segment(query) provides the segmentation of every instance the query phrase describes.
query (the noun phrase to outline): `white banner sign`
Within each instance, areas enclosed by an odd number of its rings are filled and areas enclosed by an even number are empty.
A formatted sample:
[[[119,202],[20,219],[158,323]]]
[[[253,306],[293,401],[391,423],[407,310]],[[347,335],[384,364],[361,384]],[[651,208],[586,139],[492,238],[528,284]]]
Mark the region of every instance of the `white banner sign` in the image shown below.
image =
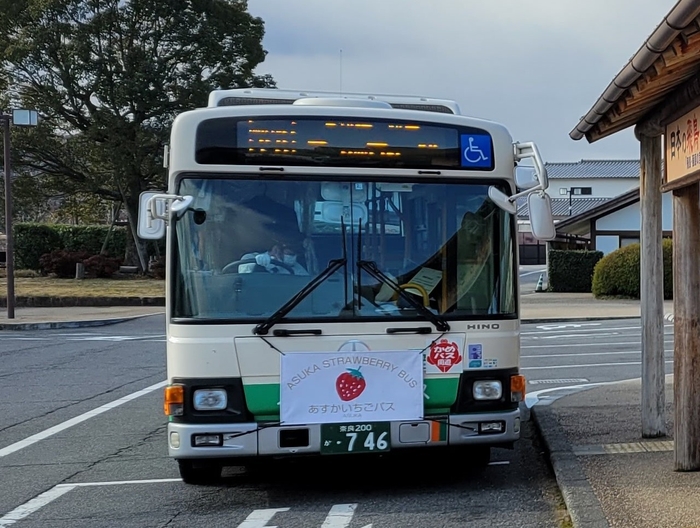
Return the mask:
[[[281,421],[285,425],[406,420],[418,420],[423,418],[423,355],[413,351],[374,351],[376,352],[286,353],[281,356],[280,404],[281,408]]]

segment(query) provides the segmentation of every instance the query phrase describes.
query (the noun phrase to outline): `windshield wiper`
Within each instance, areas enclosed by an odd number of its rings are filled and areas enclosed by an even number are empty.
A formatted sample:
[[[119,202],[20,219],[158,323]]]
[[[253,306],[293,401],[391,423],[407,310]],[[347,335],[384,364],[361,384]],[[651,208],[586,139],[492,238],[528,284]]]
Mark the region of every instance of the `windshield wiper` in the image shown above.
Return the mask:
[[[395,292],[409,303],[414,309],[426,317],[439,331],[446,332],[450,330],[450,326],[444,318],[437,315],[427,308],[412,295],[402,288],[383,272],[382,272],[374,261],[362,260],[358,260],[357,264],[360,269],[364,270],[374,278],[382,282],[391,288]]]
[[[323,282],[346,264],[347,260],[345,257],[331,260],[325,270],[305,286],[289,300],[263,322],[258,324],[252,332],[257,335],[266,335],[271,328],[280,321],[294,308],[298,305]]]

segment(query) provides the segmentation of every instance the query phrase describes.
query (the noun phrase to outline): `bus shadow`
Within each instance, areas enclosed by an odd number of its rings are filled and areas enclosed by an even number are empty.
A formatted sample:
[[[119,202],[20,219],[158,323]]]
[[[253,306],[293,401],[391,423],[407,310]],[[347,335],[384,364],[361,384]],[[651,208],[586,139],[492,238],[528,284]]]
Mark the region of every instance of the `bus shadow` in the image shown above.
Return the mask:
[[[369,486],[373,491],[390,490],[422,490],[428,487],[462,484],[481,480],[488,474],[489,466],[479,466],[470,461],[470,451],[428,453],[422,450],[410,453],[380,457],[372,456],[360,456],[310,457],[273,460],[248,468],[234,467],[225,468],[218,486],[225,487],[255,486],[291,493],[296,492],[303,494],[366,490]]]

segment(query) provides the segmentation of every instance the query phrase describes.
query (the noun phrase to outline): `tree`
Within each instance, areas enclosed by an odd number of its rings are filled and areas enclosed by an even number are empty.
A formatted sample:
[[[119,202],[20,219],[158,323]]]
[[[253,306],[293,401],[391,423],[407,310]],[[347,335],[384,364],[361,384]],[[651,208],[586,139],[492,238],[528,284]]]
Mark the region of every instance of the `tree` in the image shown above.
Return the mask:
[[[275,87],[272,77],[252,73],[267,55],[262,46],[264,21],[249,14],[245,0],[0,0],[0,86],[9,96],[11,104],[39,110],[42,118],[39,128],[13,131],[16,170],[40,173],[65,194],[90,193],[107,200],[123,202],[136,244],[143,244],[136,236],[139,194],[146,189],[165,189],[165,172],[162,166],[162,154],[173,118],[182,111],[206,105],[209,92],[216,88]]]

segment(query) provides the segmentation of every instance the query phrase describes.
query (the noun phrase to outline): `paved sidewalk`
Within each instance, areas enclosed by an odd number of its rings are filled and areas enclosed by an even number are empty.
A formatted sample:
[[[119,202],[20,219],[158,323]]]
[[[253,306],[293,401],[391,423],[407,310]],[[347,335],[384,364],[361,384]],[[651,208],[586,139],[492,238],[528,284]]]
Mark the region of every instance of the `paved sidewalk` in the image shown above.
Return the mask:
[[[550,455],[557,480],[576,528],[700,528],[700,472],[678,473],[673,471],[672,438],[645,440],[641,438],[640,381],[633,381],[600,386],[566,396],[550,403],[545,399],[531,409],[531,415],[542,435]],[[544,292],[521,295],[522,322],[553,322],[640,317],[640,301],[618,300],[595,300],[591,294],[568,294]],[[114,306],[108,307],[33,308],[15,308],[15,319],[9,321],[5,309],[0,309],[0,330],[17,330],[108,325],[136,318],[165,313],[162,306]],[[668,432],[672,432],[672,379],[667,378]],[[664,308],[667,320],[672,320],[672,301],[667,301]]]
[[[666,377],[667,426],[668,436],[656,439],[641,438],[641,380],[604,385],[560,398],[550,405],[534,405],[532,415],[547,445],[557,479],[575,527],[596,528],[697,528],[700,524],[700,472],[675,472],[673,468],[673,377]]]

